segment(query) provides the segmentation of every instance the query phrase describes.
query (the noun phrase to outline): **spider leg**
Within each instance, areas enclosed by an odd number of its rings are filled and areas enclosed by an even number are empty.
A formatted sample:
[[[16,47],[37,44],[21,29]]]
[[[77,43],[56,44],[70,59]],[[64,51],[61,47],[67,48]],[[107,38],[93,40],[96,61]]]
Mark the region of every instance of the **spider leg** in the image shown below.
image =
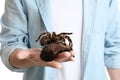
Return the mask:
[[[70,35],[74,33],[67,33],[63,32],[63,33],[58,34],[58,36],[61,36]]]
[[[60,36],[60,39],[62,43],[66,45],[65,39],[67,39],[69,43],[69,46],[72,47],[73,46],[71,38],[68,36],[66,35],[70,35],[74,33],[66,33],[64,32],[57,35]]]
[[[60,40],[59,38],[60,42],[61,43],[65,45],[67,45],[65,41],[65,36],[60,36]]]
[[[63,39],[67,39],[69,42],[69,46],[72,47],[73,45],[71,38],[68,36],[64,36],[65,38]]]
[[[37,38],[36,42],[40,39],[42,35],[47,35],[45,34],[49,35],[51,33],[47,32],[42,32],[44,33],[40,33],[39,37]]]
[[[59,43],[59,36],[55,33],[57,32],[53,32],[52,35],[52,41],[56,43]]]

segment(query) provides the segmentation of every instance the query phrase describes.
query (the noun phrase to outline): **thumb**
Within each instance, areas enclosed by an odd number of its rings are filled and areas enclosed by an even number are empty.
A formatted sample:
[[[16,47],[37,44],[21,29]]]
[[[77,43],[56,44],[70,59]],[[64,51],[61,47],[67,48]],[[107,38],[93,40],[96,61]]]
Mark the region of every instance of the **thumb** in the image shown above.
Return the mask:
[[[16,56],[18,59],[22,60],[28,58],[30,54],[28,51],[24,50],[20,50],[20,52],[19,50]]]

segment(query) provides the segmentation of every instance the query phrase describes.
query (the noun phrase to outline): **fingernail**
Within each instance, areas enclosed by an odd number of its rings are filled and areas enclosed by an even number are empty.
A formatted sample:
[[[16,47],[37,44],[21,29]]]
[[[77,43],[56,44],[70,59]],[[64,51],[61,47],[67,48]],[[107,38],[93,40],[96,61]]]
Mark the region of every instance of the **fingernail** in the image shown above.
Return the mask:
[[[75,55],[71,56],[74,57],[75,57]]]

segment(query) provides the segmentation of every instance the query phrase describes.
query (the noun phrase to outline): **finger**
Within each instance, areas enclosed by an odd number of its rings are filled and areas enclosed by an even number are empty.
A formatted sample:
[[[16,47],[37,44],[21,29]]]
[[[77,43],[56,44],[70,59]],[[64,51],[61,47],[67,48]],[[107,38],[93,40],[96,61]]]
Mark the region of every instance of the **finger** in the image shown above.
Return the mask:
[[[73,56],[69,58],[66,62],[71,61],[75,61],[75,56],[74,58]]]
[[[75,61],[75,56],[71,56],[71,57],[63,61],[66,62],[71,61]]]
[[[75,57],[75,51],[71,50],[73,51],[70,51],[71,56],[74,57]]]
[[[44,65],[42,66],[47,66],[59,69],[62,67],[61,63],[55,61],[47,62],[43,61],[43,63]]]
[[[71,55],[70,52],[63,52],[59,54],[55,60],[56,61],[60,62],[64,62],[68,60],[69,59]]]

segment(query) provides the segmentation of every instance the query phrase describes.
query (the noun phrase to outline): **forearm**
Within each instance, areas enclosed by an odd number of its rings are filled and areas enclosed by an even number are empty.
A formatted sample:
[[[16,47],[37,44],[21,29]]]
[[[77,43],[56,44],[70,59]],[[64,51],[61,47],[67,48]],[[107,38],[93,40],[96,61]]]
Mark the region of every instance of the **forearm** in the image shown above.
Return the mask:
[[[109,72],[110,80],[120,80],[120,69],[115,69],[107,68],[108,74]]]
[[[40,56],[41,50],[42,49],[36,48],[32,48],[27,50],[18,49],[12,52],[12,54],[10,56],[9,60],[11,65],[12,65],[17,68],[27,68],[37,66],[47,66],[55,68],[61,68],[61,63],[63,62],[70,61],[74,61],[74,57],[70,55],[75,55],[75,52],[73,51],[60,53],[56,59],[52,61],[48,62],[41,60]]]

